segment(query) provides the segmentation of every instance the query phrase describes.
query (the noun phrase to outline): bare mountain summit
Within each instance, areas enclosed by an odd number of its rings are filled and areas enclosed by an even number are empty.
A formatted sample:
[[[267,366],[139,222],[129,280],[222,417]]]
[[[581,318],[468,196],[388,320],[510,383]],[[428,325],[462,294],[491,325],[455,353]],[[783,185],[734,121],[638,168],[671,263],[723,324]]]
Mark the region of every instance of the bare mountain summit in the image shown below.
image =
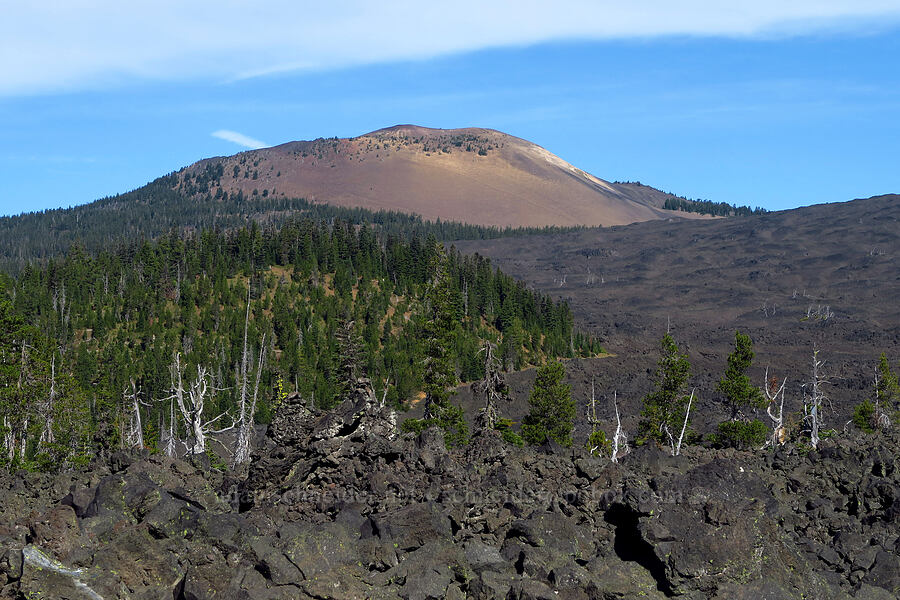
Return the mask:
[[[410,125],[400,125],[352,138],[292,142],[274,147],[200,161],[184,172],[195,175],[214,165],[221,175],[209,191],[263,195],[271,197],[295,197],[342,206],[392,210],[418,214],[428,219],[439,219],[494,226],[597,225],[609,226],[674,217],[697,217],[686,213],[669,211],[660,208],[668,194],[641,185],[609,183],[579,169],[536,144],[494,130],[477,128],[433,129]]]

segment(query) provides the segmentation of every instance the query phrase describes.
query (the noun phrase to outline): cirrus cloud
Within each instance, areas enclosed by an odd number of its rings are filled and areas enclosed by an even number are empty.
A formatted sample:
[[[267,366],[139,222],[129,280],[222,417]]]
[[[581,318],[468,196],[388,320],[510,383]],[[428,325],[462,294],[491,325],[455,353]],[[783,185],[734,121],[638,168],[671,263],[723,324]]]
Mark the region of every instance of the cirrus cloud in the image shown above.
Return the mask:
[[[222,129],[212,132],[212,136],[244,147],[250,149],[258,149],[268,147],[269,144],[234,131]]]
[[[900,18],[900,3],[896,0],[680,0],[561,0],[551,3],[540,0],[459,0],[453,3],[400,0],[384,3],[349,0],[320,3],[292,0],[273,0],[250,3],[243,0],[135,0],[129,3],[106,0],[38,0],[4,4],[0,35],[0,97],[126,85],[138,81],[231,80],[293,71],[329,69],[400,60],[414,60],[487,48],[530,44],[567,39],[609,39],[679,35],[743,37],[789,36],[851,28],[895,26]]]

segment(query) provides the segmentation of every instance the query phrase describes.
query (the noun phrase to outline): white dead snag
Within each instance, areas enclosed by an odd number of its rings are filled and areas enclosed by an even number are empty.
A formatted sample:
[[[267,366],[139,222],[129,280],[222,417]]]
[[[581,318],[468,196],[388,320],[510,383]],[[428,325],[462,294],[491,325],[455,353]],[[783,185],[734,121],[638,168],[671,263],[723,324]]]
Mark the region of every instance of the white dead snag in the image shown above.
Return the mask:
[[[595,386],[594,376],[592,377],[591,386],[591,398],[587,418],[588,416],[588,422],[591,426],[591,433],[588,439],[593,440],[598,427],[598,421],[596,413]],[[597,446],[592,446],[588,449],[590,454],[594,454],[600,448]]]
[[[494,430],[499,419],[499,413],[497,405],[499,400],[508,400],[505,381],[499,361],[495,354],[495,346],[487,341],[481,351],[485,351],[485,378],[473,384],[473,390],[477,393],[485,396],[485,404],[476,417],[476,421],[479,427],[486,430]]]
[[[872,425],[876,429],[886,430],[890,429],[892,424],[891,419],[881,406],[881,394],[879,390],[879,370],[876,365],[874,379],[875,401],[873,419]]]
[[[248,372],[248,332],[251,288],[248,283],[242,354],[239,377],[240,381],[238,428],[238,437],[232,459],[232,468],[249,461],[250,427],[252,423],[252,413],[249,418],[250,425],[248,425],[247,404]]]
[[[213,390],[210,385],[210,373],[205,367],[198,365],[196,377],[187,383],[189,388],[185,389],[183,371],[180,358],[180,353],[176,353],[170,369],[172,380],[172,395],[165,399],[174,399],[188,434],[188,441],[185,445],[189,455],[205,454],[207,437],[211,434],[217,434],[232,429],[236,424],[216,430],[212,427],[214,423],[227,416],[227,412],[220,414],[212,419],[205,421],[204,409],[206,401]]]
[[[824,424],[823,414],[824,404],[827,398],[822,389],[823,385],[829,383],[822,375],[821,370],[826,361],[818,359],[818,349],[814,347],[812,366],[812,380],[803,387],[809,390],[804,392],[804,422],[808,425],[810,436],[810,442],[813,448],[817,448],[820,441],[820,432]]]
[[[127,448],[140,450],[144,448],[144,443],[141,414],[141,406],[145,405],[140,399],[140,393],[134,381],[130,380],[130,391],[127,387],[123,393],[123,397],[130,406],[130,412],[131,414],[127,432],[124,437],[124,441]]]
[[[12,462],[15,458],[16,438],[12,423],[9,416],[5,415],[3,419],[4,435],[4,453],[7,457],[8,461]]]
[[[47,400],[42,408],[42,414],[44,423],[38,443],[39,448],[45,447],[55,442],[55,436],[53,430],[53,417],[57,394],[55,376],[55,351],[51,359],[51,373],[50,388]]]
[[[692,403],[695,393],[696,389],[693,389],[691,393],[686,411],[685,417],[682,429],[678,439],[677,444],[673,448],[673,456],[677,456],[680,455],[680,451],[683,439],[685,433],[689,418],[690,411]]]
[[[786,379],[782,380],[780,387],[777,387],[777,379],[774,377],[770,380],[768,375],[769,371],[767,366],[766,370],[763,390],[766,398],[768,400],[767,413],[773,423],[773,432],[771,437],[766,443],[764,447],[770,445],[783,445],[786,440],[786,430],[783,423],[784,419],[783,409]],[[778,408],[778,412],[777,417],[774,411],[777,402]]]
[[[19,453],[20,460],[24,460],[26,444],[26,433],[28,429],[28,417],[27,412],[24,416],[24,423],[20,424],[17,420],[23,416],[14,414],[4,417],[5,434],[4,439],[4,449],[11,464]],[[20,403],[24,393],[23,388],[27,383],[28,376],[27,369],[28,356],[26,343],[22,339],[21,346],[21,364],[16,386],[16,398]]]
[[[378,408],[383,409],[386,404],[386,399],[388,392],[389,381],[385,379],[384,386],[382,396]]]
[[[826,321],[830,318],[834,317],[834,312],[830,309],[830,305],[823,305],[819,304],[814,307],[811,303],[807,308],[806,318],[809,319]]]
[[[24,463],[26,456],[26,448],[27,444],[26,435],[28,430],[29,422],[29,417],[26,415],[21,431],[21,436],[19,450],[19,457],[21,462]]]
[[[618,459],[628,454],[630,450],[627,441],[627,436],[623,431],[617,404],[617,394],[614,390],[614,406],[617,423],[617,427],[613,439],[613,447],[611,457],[612,462],[617,463]]]
[[[176,418],[174,404],[174,398],[169,398],[170,405],[169,408],[169,423],[167,429],[161,418],[161,424],[160,445],[164,454],[168,457],[173,458],[176,456],[177,433],[176,424]]]
[[[265,360],[266,338],[265,333],[262,337],[261,346],[255,373],[255,378],[252,398],[248,407],[245,399],[242,399],[238,424],[238,435],[232,462],[232,468],[250,461],[250,453],[254,421],[258,398],[258,393],[263,365]],[[244,378],[248,377],[244,368],[245,373]]]

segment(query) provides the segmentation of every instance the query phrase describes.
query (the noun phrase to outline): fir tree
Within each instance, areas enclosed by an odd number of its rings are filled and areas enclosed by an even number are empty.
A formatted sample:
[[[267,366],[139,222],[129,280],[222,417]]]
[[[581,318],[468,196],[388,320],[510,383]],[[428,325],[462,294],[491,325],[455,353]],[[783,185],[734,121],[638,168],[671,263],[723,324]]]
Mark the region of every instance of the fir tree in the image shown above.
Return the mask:
[[[446,407],[458,381],[455,370],[455,361],[451,351],[455,345],[455,339],[458,321],[453,300],[454,296],[445,253],[442,246],[435,244],[432,262],[432,275],[425,298],[427,318],[422,328],[422,338],[425,348],[425,355],[423,363],[423,390],[426,394],[425,403],[425,419],[437,416],[438,412]]]
[[[720,424],[717,439],[721,445],[743,448],[760,446],[765,442],[767,431],[765,424],[758,419],[750,420],[745,411],[763,408],[767,405],[761,390],[752,385],[746,373],[750,366],[754,357],[751,337],[736,330],[735,335],[735,350],[728,355],[726,368],[723,378],[717,383],[717,390],[724,394],[729,405],[731,413],[731,420]]]
[[[751,338],[748,335],[735,331],[735,350],[727,357],[727,364],[724,376],[717,384],[717,390],[724,394],[730,407],[732,421],[745,419],[744,411],[750,409],[764,408],[765,402],[762,393],[759,389],[751,385],[750,379],[746,374],[755,355]]]
[[[530,444],[542,444],[549,439],[567,447],[572,446],[572,434],[576,409],[570,393],[570,385],[563,383],[565,368],[561,362],[554,361],[538,369],[534,386],[529,398],[530,412],[524,419],[522,427],[522,437]]]
[[[690,396],[685,394],[687,382],[690,376],[691,366],[686,354],[682,354],[672,335],[667,332],[660,342],[660,357],[655,377],[654,390],[643,399],[642,418],[639,425],[639,442],[653,440],[663,444],[669,444],[671,439],[683,425]]]

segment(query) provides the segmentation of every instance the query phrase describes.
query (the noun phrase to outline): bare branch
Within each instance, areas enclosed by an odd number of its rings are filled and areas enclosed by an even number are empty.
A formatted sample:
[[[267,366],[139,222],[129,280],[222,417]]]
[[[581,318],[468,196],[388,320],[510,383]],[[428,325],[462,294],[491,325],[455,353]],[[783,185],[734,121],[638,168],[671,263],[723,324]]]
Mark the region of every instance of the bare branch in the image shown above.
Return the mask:
[[[680,454],[680,450],[683,439],[687,426],[691,407],[693,399],[695,394],[696,388],[694,388],[691,393],[688,404],[683,425],[677,444],[673,450],[673,456],[677,456]]]

